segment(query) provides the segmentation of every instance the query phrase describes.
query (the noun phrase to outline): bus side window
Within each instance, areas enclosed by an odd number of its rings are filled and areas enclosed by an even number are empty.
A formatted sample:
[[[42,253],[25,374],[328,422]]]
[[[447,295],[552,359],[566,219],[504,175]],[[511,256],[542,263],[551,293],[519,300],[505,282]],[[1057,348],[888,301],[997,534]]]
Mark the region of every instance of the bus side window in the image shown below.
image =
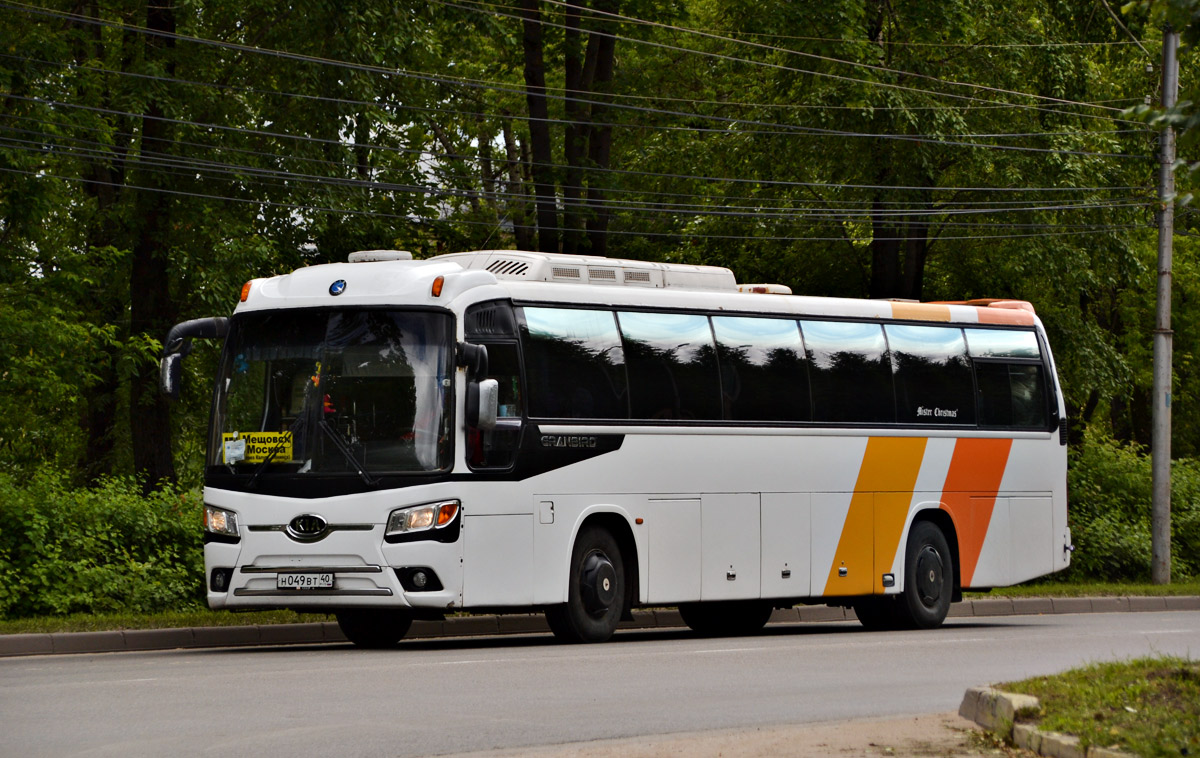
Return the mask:
[[[973,379],[962,328],[936,326],[889,324],[885,328],[895,373],[897,418],[900,423],[933,424],[974,424],[976,416]]]
[[[624,354],[614,315],[611,311],[562,308],[525,307],[521,309],[523,317],[522,336],[525,353],[529,416],[540,418],[625,419],[629,418]]]
[[[508,468],[512,466],[519,450],[522,431],[521,419],[524,413],[520,382],[520,363],[516,342],[484,342],[488,352],[488,378],[497,380],[499,386],[498,421],[496,428],[490,430],[468,429],[468,462],[472,468]]]
[[[1041,366],[1036,364],[1016,364],[993,361],[976,361],[975,368],[979,390],[979,422],[982,427],[994,427],[1036,429],[1045,429],[1047,425],[1046,402]]]
[[[618,316],[624,347],[630,386],[631,417],[639,419],[662,420],[721,420],[720,385],[712,332],[707,316],[684,313],[618,312]]]
[[[1047,428],[1048,422],[1046,385],[1036,336],[1033,332],[997,329],[966,329],[965,332],[974,366],[978,391],[979,426],[992,427],[1042,430]]]
[[[717,343],[720,366],[724,419],[736,421],[809,421],[812,417],[807,368],[803,343],[797,323],[792,319],[715,316],[711,319]]]
[[[814,420],[833,423],[895,423],[896,417],[892,370],[887,360],[887,346],[881,324],[843,321],[801,321],[801,328],[809,362],[809,373],[812,390]]]

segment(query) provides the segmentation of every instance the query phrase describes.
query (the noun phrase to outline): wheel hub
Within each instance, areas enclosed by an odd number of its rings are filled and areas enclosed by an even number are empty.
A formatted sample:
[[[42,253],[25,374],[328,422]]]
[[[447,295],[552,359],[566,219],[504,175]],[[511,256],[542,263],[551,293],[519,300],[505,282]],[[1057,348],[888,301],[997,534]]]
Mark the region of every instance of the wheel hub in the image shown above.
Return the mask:
[[[615,568],[608,556],[601,551],[595,551],[584,557],[580,579],[580,593],[583,604],[588,613],[594,616],[603,615],[616,601],[617,579]]]
[[[938,552],[930,546],[925,546],[917,556],[916,567],[917,591],[922,602],[926,606],[931,607],[937,604],[943,591],[944,577],[944,568],[942,559]]]

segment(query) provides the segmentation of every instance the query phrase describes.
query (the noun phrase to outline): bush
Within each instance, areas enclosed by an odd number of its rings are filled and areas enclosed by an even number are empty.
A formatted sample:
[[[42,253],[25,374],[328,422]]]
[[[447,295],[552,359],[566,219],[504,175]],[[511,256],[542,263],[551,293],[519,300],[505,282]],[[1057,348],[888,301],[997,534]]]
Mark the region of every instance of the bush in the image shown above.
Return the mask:
[[[18,483],[8,474],[0,476],[0,619],[75,613],[127,612],[141,613],[202,608],[204,595],[201,498],[198,492],[182,492],[169,488],[144,498],[136,481],[116,478],[89,489],[72,489],[53,474],[40,474],[30,482]]]
[[[1085,579],[1148,581],[1151,567],[1151,510],[1152,492],[1150,456],[1140,448],[1121,444],[1090,428],[1080,445],[1071,450],[1068,477],[1069,520],[1076,549],[1067,577]],[[1183,580],[1200,575],[1200,460],[1176,460],[1172,469],[1172,579]]]

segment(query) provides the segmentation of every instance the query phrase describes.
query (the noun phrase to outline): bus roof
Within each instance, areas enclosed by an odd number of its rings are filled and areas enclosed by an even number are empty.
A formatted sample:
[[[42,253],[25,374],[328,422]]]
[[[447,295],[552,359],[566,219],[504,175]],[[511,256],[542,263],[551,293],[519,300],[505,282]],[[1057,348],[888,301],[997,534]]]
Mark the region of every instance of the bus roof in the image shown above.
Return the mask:
[[[470,294],[470,300],[509,297],[518,301],[639,307],[653,304],[673,308],[715,309],[747,313],[765,313],[943,322],[1020,325],[1033,326],[1037,320],[1031,304],[1015,300],[976,300],[922,303],[912,301],[833,298],[764,293],[784,292],[787,288],[777,285],[739,286],[731,270],[721,267],[507,250],[485,250],[441,255],[417,262],[401,251],[371,251],[352,255],[350,263],[305,267],[290,274],[253,281],[238,311],[327,305],[338,303],[447,305],[461,295]],[[438,284],[438,294],[432,294],[432,282],[440,279],[445,284]]]

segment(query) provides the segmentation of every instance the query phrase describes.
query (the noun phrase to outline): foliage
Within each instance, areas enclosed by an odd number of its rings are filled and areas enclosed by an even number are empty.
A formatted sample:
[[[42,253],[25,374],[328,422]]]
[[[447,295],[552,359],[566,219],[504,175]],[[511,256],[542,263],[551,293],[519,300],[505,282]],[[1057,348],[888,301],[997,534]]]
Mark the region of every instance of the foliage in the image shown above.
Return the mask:
[[[340,259],[353,249],[403,247],[421,257],[446,251],[534,244],[535,167],[546,176],[557,226],[589,229],[587,245],[617,257],[727,265],[744,281],[778,281],[805,295],[1028,299],[1048,329],[1071,418],[1077,575],[1141,575],[1146,549],[1144,460],[1136,447],[1150,442],[1150,344],[1156,283],[1153,184],[1157,133],[1131,117],[1130,106],[1157,98],[1162,20],[1182,28],[1186,47],[1200,43],[1199,0],[1134,0],[1118,20],[1098,6],[1054,0],[792,3],[775,0],[603,0],[439,3],[413,0],[285,5],[276,0],[85,3],[50,0],[0,13],[0,303],[0,466],[26,478],[51,468],[81,485],[118,474],[199,484],[215,350],[202,344],[185,363],[184,399],[169,410],[153,393],[155,354],[172,321],[229,313],[244,280]],[[1174,320],[1177,573],[1196,576],[1195,459],[1200,458],[1200,212],[1182,207],[1177,218]],[[549,135],[534,166],[522,8],[540,15]],[[579,53],[616,34],[612,71],[579,80]],[[1200,60],[1186,49],[1181,58],[1185,88],[1200,82]],[[587,122],[591,136],[568,145],[571,121]],[[1162,122],[1196,117],[1187,102]],[[1196,178],[1180,171],[1178,192],[1186,196]]]
[[[0,474],[0,587],[0,618],[81,613],[145,613],[202,608],[204,591],[201,504],[198,492],[184,492],[169,486],[143,497],[139,483],[130,479],[107,479],[90,489],[69,488],[62,477],[46,471],[23,483],[8,474]]]
[[[1082,748],[1108,747],[1146,758],[1193,755],[1200,749],[1200,663],[1187,659],[1167,656],[1096,664],[1050,676],[999,685],[1002,690],[1039,697],[1041,711],[1031,717],[1019,717],[1018,721],[1034,721],[1041,729],[1079,736]]]
[[[1151,486],[1150,459],[1144,450],[1117,442],[1092,428],[1071,452],[1068,479],[1069,520],[1076,549],[1067,576],[1075,579],[1145,581],[1150,577]],[[1172,477],[1172,577],[1179,580],[1200,576],[1200,463],[1192,459],[1174,462]]]

